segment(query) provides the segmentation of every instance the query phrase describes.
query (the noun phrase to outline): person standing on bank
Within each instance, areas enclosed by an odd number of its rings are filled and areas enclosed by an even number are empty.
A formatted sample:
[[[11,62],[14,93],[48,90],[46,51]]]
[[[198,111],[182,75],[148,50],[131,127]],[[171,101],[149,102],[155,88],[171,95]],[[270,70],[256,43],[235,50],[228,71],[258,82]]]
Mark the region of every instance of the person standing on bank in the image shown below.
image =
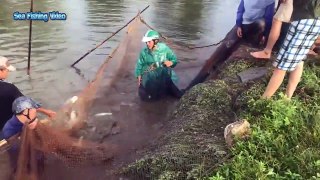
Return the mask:
[[[280,0],[281,3],[275,15],[274,16],[270,34],[269,35],[269,36],[266,47],[262,51],[252,52],[250,53],[253,57],[263,59],[270,59],[272,50],[278,39],[280,35],[282,24],[283,22],[287,23],[291,22],[290,21],[293,9],[293,0]]]
[[[13,84],[4,81],[8,78],[9,72],[15,71],[15,67],[11,65],[6,57],[0,56],[0,108],[0,130],[2,129],[4,125],[14,114],[12,111],[12,105],[13,101],[19,97],[23,96],[23,95],[19,89]],[[51,118],[55,116],[56,113],[54,111],[46,109],[39,107],[36,111],[43,113]],[[1,136],[0,134],[0,138],[1,140]]]
[[[139,87],[139,95],[142,100],[155,100],[160,98],[167,94],[171,95],[179,99],[183,94],[177,87],[174,82],[177,80],[177,76],[175,74],[172,69],[176,66],[178,62],[176,56],[172,50],[163,42],[159,42],[160,34],[156,31],[152,30],[148,30],[144,36],[142,42],[146,43],[146,47],[142,49],[136,64],[135,71],[135,77],[137,78]]]
[[[274,68],[273,74],[262,97],[263,98],[269,98],[273,96],[282,83],[287,71],[291,72],[290,73],[286,90],[286,96],[289,100],[293,95],[297,86],[300,81],[302,75],[304,62],[303,61],[306,57],[312,46],[320,34],[320,0],[293,0],[293,11],[291,19],[291,24],[288,32],[275,61],[273,64]]]

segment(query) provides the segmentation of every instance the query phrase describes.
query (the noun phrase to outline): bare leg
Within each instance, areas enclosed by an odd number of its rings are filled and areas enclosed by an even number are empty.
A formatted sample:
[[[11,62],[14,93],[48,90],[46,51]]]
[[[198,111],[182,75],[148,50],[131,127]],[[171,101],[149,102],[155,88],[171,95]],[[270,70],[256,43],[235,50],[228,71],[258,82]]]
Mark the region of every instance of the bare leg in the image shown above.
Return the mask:
[[[269,59],[271,56],[272,49],[279,37],[281,29],[282,23],[282,22],[274,18],[273,21],[273,22],[269,36],[267,44],[264,50],[262,51],[252,52],[250,53],[253,57],[258,58],[260,58]]]
[[[262,94],[262,98],[269,98],[274,95],[274,94],[280,86],[282,83],[286,73],[286,71],[275,68],[273,72],[273,74],[271,78],[263,95]]]
[[[294,92],[295,91],[298,84],[300,82],[303,70],[304,61],[303,63],[303,61],[299,63],[294,71],[290,72],[289,80],[288,83],[286,91],[286,95],[288,99],[292,99],[291,98]]]

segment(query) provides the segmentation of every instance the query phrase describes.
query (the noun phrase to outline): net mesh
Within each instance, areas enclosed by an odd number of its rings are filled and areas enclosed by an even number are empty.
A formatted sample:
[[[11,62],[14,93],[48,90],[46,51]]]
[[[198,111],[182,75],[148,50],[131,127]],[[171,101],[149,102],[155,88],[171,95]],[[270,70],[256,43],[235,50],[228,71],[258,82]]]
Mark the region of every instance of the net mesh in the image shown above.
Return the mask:
[[[29,130],[28,128],[24,128],[21,138],[21,146],[19,154],[18,165],[15,176],[15,179],[26,179],[39,179],[43,172],[44,161],[47,156],[53,156],[63,162],[68,168],[78,167],[86,165],[92,165],[103,164],[112,158],[114,151],[114,146],[108,146],[105,144],[98,144],[87,141],[80,139],[73,138],[62,132],[49,127],[43,124],[39,124],[35,130]]]
[[[141,49],[144,45],[141,41],[142,36],[150,27],[146,26],[145,22],[138,16],[128,27],[123,39],[97,71],[95,78],[77,97],[77,102],[68,101],[58,112],[55,120],[42,120],[34,130],[24,129],[20,137],[18,161],[16,169],[12,166],[10,173],[2,173],[2,177],[10,174],[10,178],[19,180],[54,179],[60,178],[65,179],[74,179],[74,176],[60,176],[57,171],[61,170],[63,174],[76,168],[77,179],[85,179],[96,178],[103,179],[108,178],[110,174],[105,172],[112,159],[123,152],[123,149],[128,148],[127,144],[133,141],[129,133],[122,136],[118,141],[125,141],[124,145],[120,148],[113,140],[113,143],[106,141],[91,141],[85,137],[81,136],[81,130],[88,128],[92,122],[90,117],[99,112],[103,112],[115,106],[121,106],[124,101],[129,102],[136,102],[138,89],[136,80],[133,74],[136,61]],[[181,77],[179,87],[186,87],[191,78],[195,76],[201,62],[195,61],[196,57],[200,57],[199,53],[203,55],[203,51],[199,52],[191,49],[186,45],[177,43],[166,38],[160,39],[167,43],[177,55],[179,60],[183,60],[176,69],[177,74]],[[125,117],[132,119],[140,119],[145,116],[144,111],[140,111],[140,114],[133,112]],[[122,128],[126,130],[142,127],[138,124],[133,124],[127,123],[133,126],[123,125]],[[113,127],[113,122],[106,121],[103,125]],[[161,113],[166,108],[154,108],[160,111],[153,114]],[[136,142],[141,144],[145,140],[145,135],[141,135],[141,142]],[[60,169],[61,163],[64,168],[70,168],[64,171]],[[174,105],[170,103],[165,105],[169,108]],[[126,96],[119,95],[119,91],[126,94]],[[8,158],[3,161],[10,165]],[[147,127],[148,132],[153,130]],[[102,128],[97,125],[96,129]],[[104,134],[111,134],[111,131]]]

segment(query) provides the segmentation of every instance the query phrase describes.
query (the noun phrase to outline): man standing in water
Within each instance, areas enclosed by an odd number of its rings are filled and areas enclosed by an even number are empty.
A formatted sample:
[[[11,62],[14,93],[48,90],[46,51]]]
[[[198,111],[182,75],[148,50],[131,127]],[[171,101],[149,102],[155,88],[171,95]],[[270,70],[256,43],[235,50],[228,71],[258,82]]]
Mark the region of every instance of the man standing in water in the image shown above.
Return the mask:
[[[13,115],[12,108],[12,104],[14,100],[23,95],[18,88],[14,85],[4,81],[6,80],[8,76],[10,71],[15,71],[15,67],[9,64],[8,60],[6,57],[0,56],[0,130],[2,129],[4,125]],[[39,107],[37,111],[45,114],[50,117],[56,116],[54,115],[57,114],[53,111]],[[0,141],[1,139],[1,131],[0,133]]]
[[[140,52],[139,58],[136,64],[135,75],[138,80],[139,90],[139,95],[141,99],[146,101],[151,100],[155,100],[160,98],[166,94],[169,94],[179,99],[183,94],[176,86],[173,81],[177,79],[175,74],[172,69],[175,67],[178,62],[176,56],[172,50],[164,43],[159,41],[160,37],[159,33],[153,30],[148,30],[141,41],[146,43],[146,47]]]

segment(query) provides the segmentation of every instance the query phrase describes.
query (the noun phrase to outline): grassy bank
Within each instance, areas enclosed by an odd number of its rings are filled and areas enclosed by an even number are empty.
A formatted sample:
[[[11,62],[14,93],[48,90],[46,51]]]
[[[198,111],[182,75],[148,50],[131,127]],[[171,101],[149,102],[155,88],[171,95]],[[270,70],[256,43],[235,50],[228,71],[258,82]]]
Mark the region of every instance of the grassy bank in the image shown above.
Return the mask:
[[[160,141],[146,152],[144,157],[121,170],[120,174],[125,175],[131,179],[265,179],[306,179],[316,177],[320,167],[320,154],[317,149],[320,144],[320,124],[319,120],[320,88],[320,70],[318,66],[309,65],[304,74],[303,80],[298,87],[296,97],[291,101],[283,100],[280,94],[272,100],[259,100],[269,79],[268,75],[259,80],[241,83],[236,74],[250,67],[265,66],[262,62],[230,59],[221,69],[218,79],[208,81],[192,88],[181,100],[168,125],[172,129]],[[239,119],[247,119],[252,125],[252,136],[246,141],[238,142],[231,151],[226,147],[223,136],[224,126]],[[284,86],[279,91],[284,92]]]
[[[240,117],[248,120],[252,126],[252,136],[246,141],[238,142],[231,151],[232,158],[216,171],[216,175],[210,178],[211,180],[224,179],[320,179],[320,97],[320,67],[315,65],[315,63],[309,63],[305,69],[302,80],[298,87],[294,98],[290,102],[282,97],[281,94],[273,98],[273,100],[257,100],[257,94],[259,96],[265,87],[258,84],[253,86],[245,92],[239,100],[239,102],[247,107],[241,112]],[[281,91],[284,92],[284,86]]]

